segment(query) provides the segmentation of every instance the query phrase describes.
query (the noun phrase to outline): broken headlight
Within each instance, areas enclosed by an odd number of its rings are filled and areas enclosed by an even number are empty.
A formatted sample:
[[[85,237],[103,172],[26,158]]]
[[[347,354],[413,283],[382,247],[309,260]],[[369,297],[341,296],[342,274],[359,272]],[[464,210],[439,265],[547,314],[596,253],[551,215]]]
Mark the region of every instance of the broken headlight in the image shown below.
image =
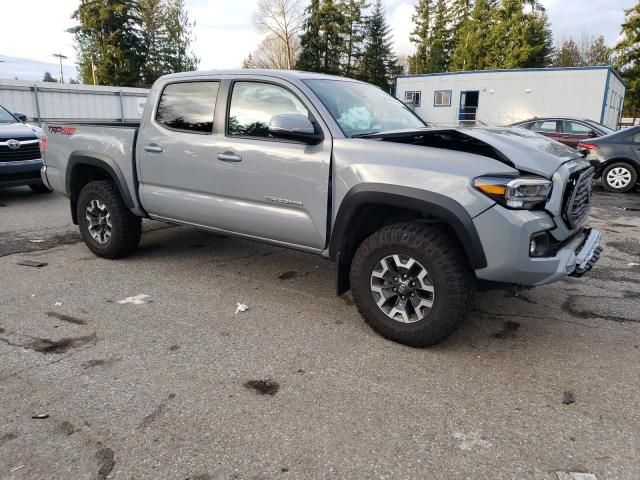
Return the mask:
[[[479,177],[474,180],[474,187],[497,202],[506,207],[514,209],[532,209],[540,207],[544,205],[549,197],[552,187],[552,182],[546,179],[535,177],[521,177],[517,178],[495,177],[488,176],[486,177]]]

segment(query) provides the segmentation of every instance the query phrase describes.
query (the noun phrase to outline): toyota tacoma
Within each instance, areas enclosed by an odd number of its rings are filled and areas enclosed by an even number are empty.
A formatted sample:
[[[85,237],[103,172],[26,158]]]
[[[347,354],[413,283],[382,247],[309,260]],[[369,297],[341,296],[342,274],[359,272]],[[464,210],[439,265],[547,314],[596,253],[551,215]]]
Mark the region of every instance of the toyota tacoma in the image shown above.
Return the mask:
[[[583,276],[601,255],[601,233],[586,226],[590,211],[593,168],[573,149],[523,129],[441,128],[429,126],[398,100],[372,85],[344,78],[302,72],[245,70],[182,73],[162,77],[152,86],[140,124],[48,124],[49,145],[41,177],[48,186],[70,199],[71,215],[88,247],[98,256],[114,259],[128,255],[139,243],[142,218],[150,218],[266,242],[318,254],[336,262],[336,290],[339,295],[351,289],[355,304],[366,321],[384,337],[412,346],[433,345],[457,329],[469,314],[475,287],[530,286],[548,284],[569,276]]]

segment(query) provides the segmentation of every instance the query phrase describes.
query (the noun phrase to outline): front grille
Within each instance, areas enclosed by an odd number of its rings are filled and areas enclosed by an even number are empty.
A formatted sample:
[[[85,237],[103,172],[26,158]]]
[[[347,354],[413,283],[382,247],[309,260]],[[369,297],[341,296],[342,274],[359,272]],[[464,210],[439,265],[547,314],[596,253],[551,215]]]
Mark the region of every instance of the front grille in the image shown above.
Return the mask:
[[[0,162],[6,162],[27,160],[40,159],[41,155],[39,143],[35,143],[31,144],[23,144],[17,149],[12,149],[5,145],[0,145]]]
[[[572,229],[576,229],[585,223],[591,211],[591,193],[594,174],[594,168],[591,167],[581,172],[577,172],[570,177],[565,196],[565,206],[563,210],[563,216],[568,225]]]

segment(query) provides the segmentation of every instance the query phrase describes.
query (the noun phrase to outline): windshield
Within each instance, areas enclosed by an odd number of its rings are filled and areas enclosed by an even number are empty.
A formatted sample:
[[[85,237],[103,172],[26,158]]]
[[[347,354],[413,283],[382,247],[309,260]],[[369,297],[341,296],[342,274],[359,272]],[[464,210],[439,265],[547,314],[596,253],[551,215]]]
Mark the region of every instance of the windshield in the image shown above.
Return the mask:
[[[0,106],[0,123],[15,123],[16,121],[15,117],[8,112],[4,107]]]
[[[305,82],[320,99],[347,137],[369,134],[392,130],[424,128],[428,125],[424,122],[400,101],[375,86],[361,83],[335,80],[306,80]]]

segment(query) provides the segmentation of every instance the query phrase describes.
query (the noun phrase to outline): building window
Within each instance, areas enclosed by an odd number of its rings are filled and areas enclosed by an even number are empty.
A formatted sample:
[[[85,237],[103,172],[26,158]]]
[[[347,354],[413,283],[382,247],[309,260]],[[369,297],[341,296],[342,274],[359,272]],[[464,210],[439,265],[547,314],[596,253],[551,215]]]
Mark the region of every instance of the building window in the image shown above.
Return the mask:
[[[416,107],[420,107],[421,101],[421,91],[406,91],[405,94],[405,103],[409,104],[411,106]]]
[[[219,86],[219,82],[203,81],[172,83],[165,87],[161,96],[156,113],[156,122],[170,129],[193,133],[211,133],[212,131],[215,105]]]
[[[434,106],[439,107],[451,107],[451,102],[452,92],[453,91],[449,90],[434,91]]]

